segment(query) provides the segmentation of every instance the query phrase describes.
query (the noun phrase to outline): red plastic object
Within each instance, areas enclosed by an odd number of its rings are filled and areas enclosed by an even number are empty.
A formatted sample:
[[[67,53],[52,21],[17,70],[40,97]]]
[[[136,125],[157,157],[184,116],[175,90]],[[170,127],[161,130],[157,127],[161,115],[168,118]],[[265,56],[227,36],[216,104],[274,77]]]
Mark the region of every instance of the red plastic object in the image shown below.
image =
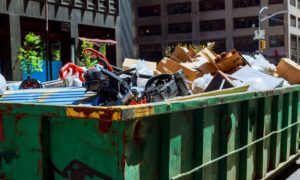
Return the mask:
[[[99,52],[91,48],[87,48],[83,50],[84,55],[86,55],[88,57],[97,59],[98,58],[103,59],[107,66],[107,70],[112,72],[113,70],[113,69],[106,57],[106,56]]]
[[[129,104],[130,105],[135,105],[142,104],[146,104],[147,102],[146,98],[143,99],[139,101],[131,100]]]
[[[73,75],[78,74],[80,80],[83,82],[85,81],[83,76],[84,72],[84,71],[85,70],[80,67],[72,63],[68,63],[64,65],[60,70],[60,78],[61,80],[65,80],[69,75],[71,72],[72,74]]]

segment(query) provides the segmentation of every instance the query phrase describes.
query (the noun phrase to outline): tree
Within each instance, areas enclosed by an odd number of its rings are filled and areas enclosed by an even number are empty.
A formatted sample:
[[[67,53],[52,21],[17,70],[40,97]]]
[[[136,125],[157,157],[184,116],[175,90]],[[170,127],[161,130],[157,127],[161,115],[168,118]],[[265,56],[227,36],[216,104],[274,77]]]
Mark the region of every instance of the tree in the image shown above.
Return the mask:
[[[21,67],[25,72],[26,70],[28,78],[30,78],[30,75],[34,72],[41,72],[43,71],[42,67],[43,63],[43,60],[45,56],[45,53],[43,49],[43,45],[40,36],[34,34],[34,33],[30,33],[25,36],[25,39],[22,46],[20,47],[20,51],[18,55],[17,60],[21,62]]]

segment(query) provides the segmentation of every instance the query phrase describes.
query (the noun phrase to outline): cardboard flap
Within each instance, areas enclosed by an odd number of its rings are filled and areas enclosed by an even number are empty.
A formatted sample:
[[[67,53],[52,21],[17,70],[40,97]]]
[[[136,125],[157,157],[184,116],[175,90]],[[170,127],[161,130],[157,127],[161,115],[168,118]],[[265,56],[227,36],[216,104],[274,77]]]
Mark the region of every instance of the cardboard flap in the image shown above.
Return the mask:
[[[129,69],[135,66],[139,61],[140,60],[135,59],[125,58],[125,59],[122,65],[122,69],[125,70]],[[157,64],[156,62],[144,61],[146,63],[147,67],[153,71],[157,70],[156,69]]]
[[[182,62],[192,62],[192,60],[188,53],[190,52],[185,48],[184,48],[179,45],[174,49],[174,50],[170,58],[174,61],[179,62],[179,63]]]
[[[299,84],[300,82],[300,65],[299,65],[290,59],[284,58],[283,57],[280,61],[279,65],[278,63],[276,74],[278,74],[278,76],[282,77],[287,80],[290,84]]]

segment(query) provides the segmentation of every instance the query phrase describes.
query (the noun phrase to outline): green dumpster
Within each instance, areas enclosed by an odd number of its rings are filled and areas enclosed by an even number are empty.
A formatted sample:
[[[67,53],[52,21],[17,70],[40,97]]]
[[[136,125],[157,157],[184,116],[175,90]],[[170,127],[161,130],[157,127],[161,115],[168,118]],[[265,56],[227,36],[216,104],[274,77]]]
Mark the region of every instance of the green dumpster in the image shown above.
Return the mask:
[[[298,150],[299,120],[299,99],[300,85],[271,91],[248,93],[239,93],[209,97],[203,97],[136,106],[102,107],[75,106],[69,103],[84,96],[84,90],[80,89],[48,90],[33,90],[9,93],[0,97],[0,179],[131,179],[201,179],[205,180],[214,179],[261,179],[274,176],[290,163],[295,161],[299,156]]]

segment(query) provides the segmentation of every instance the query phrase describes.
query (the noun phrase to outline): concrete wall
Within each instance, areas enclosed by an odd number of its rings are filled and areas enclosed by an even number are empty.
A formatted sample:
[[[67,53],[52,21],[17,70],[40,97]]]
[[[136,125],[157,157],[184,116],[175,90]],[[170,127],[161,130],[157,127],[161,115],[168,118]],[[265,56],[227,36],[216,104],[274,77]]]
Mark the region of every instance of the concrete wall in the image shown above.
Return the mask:
[[[136,39],[136,32],[135,25],[136,27],[135,17],[135,13],[132,8],[132,3],[134,3],[133,0],[120,0],[120,17],[117,21],[116,32],[118,44],[117,45],[117,60],[118,58],[117,65],[120,67],[125,57],[130,58],[137,58],[137,54]]]

